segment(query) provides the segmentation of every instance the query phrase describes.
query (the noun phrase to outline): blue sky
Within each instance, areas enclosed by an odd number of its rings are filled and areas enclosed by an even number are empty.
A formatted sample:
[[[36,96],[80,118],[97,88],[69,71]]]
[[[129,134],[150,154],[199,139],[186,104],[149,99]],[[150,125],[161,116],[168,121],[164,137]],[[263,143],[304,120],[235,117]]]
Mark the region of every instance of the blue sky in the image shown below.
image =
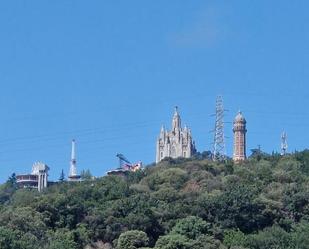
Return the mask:
[[[309,119],[308,115],[309,95],[309,28],[308,1],[273,1],[263,0],[241,1],[193,1],[165,0],[147,1],[141,0],[123,1],[22,1],[4,1],[0,4],[0,181],[4,182],[11,173],[30,172],[32,164],[38,160],[49,164],[51,179],[58,179],[62,168],[67,173],[69,169],[71,138],[77,139],[78,170],[89,169],[97,177],[118,166],[115,154],[122,153],[132,161],[142,160],[146,164],[155,161],[155,143],[162,123],[170,127],[174,106],[179,105],[183,123],[191,127],[198,151],[211,150],[213,135],[208,132],[214,128],[213,116],[216,96],[222,93],[227,111],[226,118],[227,153],[232,154],[232,121],[238,110],[242,110],[248,122],[248,150],[261,145],[263,150],[269,152],[279,150],[281,132],[286,129],[290,151],[307,149]]]

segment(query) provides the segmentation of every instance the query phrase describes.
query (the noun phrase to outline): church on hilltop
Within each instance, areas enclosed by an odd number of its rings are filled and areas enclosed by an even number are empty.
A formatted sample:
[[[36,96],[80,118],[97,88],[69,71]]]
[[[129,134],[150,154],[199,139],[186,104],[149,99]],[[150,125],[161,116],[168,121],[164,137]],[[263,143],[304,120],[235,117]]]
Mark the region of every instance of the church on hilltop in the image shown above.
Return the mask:
[[[157,141],[156,156],[156,163],[160,162],[163,159],[167,157],[177,158],[180,157],[189,158],[196,152],[195,143],[192,138],[191,131],[186,125],[183,129],[181,123],[181,119],[178,111],[178,107],[175,107],[175,112],[172,121],[172,130],[168,131],[162,126],[159,137]]]

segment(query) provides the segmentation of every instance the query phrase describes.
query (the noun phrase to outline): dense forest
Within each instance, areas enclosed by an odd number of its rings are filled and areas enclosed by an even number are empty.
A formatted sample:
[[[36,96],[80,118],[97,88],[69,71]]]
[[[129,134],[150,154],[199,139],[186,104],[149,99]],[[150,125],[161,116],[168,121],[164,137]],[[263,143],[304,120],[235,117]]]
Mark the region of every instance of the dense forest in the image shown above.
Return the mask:
[[[284,156],[257,153],[241,164],[235,164],[231,161],[215,163],[207,159],[207,154],[200,154],[190,159],[167,159],[156,165],[151,165],[138,172],[129,174],[125,177],[108,176],[93,180],[86,180],[80,183],[70,183],[62,181],[41,193],[28,189],[17,189],[14,175],[0,187],[0,249],[110,249],[114,248],[119,249],[151,248],[160,249],[228,249],[309,249],[309,150]]]

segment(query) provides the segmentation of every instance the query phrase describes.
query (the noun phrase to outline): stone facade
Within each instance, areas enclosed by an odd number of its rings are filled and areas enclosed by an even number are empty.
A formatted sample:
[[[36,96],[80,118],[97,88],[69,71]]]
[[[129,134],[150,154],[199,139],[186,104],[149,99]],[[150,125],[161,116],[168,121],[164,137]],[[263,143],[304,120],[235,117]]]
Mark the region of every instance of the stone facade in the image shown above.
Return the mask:
[[[241,112],[239,112],[236,116],[233,124],[234,140],[234,146],[233,159],[235,162],[239,162],[245,160],[246,158],[246,131],[247,133],[246,125],[246,121]]]
[[[192,138],[191,131],[186,125],[183,129],[181,126],[181,120],[180,116],[178,112],[178,108],[176,106],[174,115],[172,121],[172,131],[167,131],[162,125],[161,131],[159,137],[157,141],[156,158],[156,163],[160,162],[163,159],[167,157],[177,158],[179,157],[190,158],[196,151],[194,142]]]

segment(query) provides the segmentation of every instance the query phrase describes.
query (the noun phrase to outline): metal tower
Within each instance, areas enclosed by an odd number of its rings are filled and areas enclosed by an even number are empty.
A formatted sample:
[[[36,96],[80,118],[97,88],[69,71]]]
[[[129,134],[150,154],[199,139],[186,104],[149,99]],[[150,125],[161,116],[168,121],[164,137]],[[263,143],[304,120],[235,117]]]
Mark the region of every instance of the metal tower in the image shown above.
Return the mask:
[[[76,143],[74,139],[72,141],[72,148],[70,164],[70,168],[69,175],[68,177],[70,181],[78,180],[81,177],[77,174],[76,159],[76,154],[75,147]]]
[[[224,137],[224,111],[225,113],[223,102],[223,96],[219,95],[216,100],[216,104],[215,125],[214,133],[213,154],[213,160],[216,161],[224,161],[226,158],[225,135]]]
[[[281,155],[286,155],[288,147],[287,138],[287,134],[284,130],[284,132],[282,132],[281,137]]]

